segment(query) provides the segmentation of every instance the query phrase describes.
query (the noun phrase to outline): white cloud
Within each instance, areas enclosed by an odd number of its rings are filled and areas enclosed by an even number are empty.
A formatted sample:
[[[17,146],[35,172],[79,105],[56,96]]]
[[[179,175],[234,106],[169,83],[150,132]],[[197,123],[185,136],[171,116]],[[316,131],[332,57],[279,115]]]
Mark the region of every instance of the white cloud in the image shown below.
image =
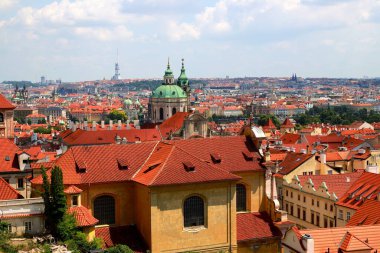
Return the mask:
[[[133,38],[133,32],[129,31],[125,26],[118,26],[114,28],[110,28],[88,27],[78,27],[74,29],[75,34],[80,35],[81,35],[103,41],[108,41],[118,39],[128,40]]]
[[[5,9],[9,9],[11,7],[15,6],[18,2],[18,0],[1,0],[0,3],[0,10]]]
[[[200,36],[200,30],[196,27],[193,25],[186,23],[182,23],[178,24],[175,22],[170,22],[169,25],[168,34],[167,34],[171,40],[176,41],[192,39],[198,39]]]

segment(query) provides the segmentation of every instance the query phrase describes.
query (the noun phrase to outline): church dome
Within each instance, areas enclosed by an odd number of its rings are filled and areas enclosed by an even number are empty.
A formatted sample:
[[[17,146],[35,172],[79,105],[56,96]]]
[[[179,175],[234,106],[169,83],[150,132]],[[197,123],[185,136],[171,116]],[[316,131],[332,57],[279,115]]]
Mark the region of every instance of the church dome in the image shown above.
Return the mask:
[[[131,101],[133,100],[127,99],[124,100],[124,105],[132,105],[133,102]]]
[[[152,94],[152,98],[187,98],[187,95],[185,91],[180,87],[176,85],[160,85],[159,87],[154,90]]]

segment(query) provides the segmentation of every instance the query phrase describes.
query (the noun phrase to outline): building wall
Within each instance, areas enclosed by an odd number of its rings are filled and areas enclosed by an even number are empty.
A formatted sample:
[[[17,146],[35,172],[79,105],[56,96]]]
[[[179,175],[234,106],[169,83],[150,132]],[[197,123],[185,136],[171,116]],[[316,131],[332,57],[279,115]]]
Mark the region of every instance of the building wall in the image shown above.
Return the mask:
[[[93,203],[96,197],[104,195],[109,195],[114,197],[115,201],[115,225],[120,226],[125,225],[129,225],[134,224],[134,208],[131,207],[131,203],[133,203],[133,187],[132,183],[128,182],[124,182],[122,183],[108,183],[92,185],[80,185],[79,188],[83,190],[81,197],[81,203],[93,213]]]
[[[11,173],[1,174],[0,176],[5,180],[25,198],[29,198],[31,195],[31,191],[32,191],[30,183],[25,179],[32,174],[30,173],[32,172],[21,172],[23,171],[16,173]],[[19,187],[19,179],[22,180],[23,180],[22,185],[22,187]]]
[[[264,200],[265,192],[264,172],[242,172],[238,173],[234,173],[237,175],[243,178],[239,181],[236,183],[241,183],[245,185],[246,186],[247,198],[247,211],[254,212],[269,211],[267,210],[266,209],[266,205]]]
[[[350,217],[352,217],[356,211],[356,210],[349,208],[341,206],[336,206],[336,213],[337,227],[342,227],[346,225],[349,220],[347,215],[349,214]],[[342,213],[342,217],[341,218],[340,213]]]
[[[150,102],[151,110],[150,114],[151,113],[150,117],[154,123],[161,122],[162,122],[169,118],[173,115],[172,113],[172,109],[176,107],[176,112],[187,112],[188,110],[188,99],[186,98],[151,98]],[[163,108],[164,111],[163,116],[163,120],[160,119],[160,108]]]
[[[14,127],[13,114],[13,110],[1,110],[0,108],[0,113],[2,113],[3,117],[3,122],[0,122],[0,138],[13,138],[14,136]]]
[[[148,245],[149,249],[152,247],[151,240],[151,226],[152,228],[151,219],[151,191],[148,187],[136,183],[134,186],[134,193],[135,191],[134,202],[135,224]]]
[[[152,252],[180,252],[195,251],[210,252],[227,251],[231,245],[233,252],[236,252],[236,215],[235,192],[235,184],[225,183],[206,184],[164,187],[151,189],[151,210],[152,232]],[[183,212],[182,209],[184,200],[191,195],[198,195],[205,199],[205,226],[194,227],[190,228],[184,228]]]

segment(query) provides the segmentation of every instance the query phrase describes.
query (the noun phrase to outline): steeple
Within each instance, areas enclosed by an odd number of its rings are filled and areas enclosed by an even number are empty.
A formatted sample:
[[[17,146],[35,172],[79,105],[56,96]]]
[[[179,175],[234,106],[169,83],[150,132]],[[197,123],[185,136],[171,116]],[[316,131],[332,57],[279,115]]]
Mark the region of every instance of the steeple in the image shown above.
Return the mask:
[[[185,72],[184,61],[183,57],[182,59],[182,65],[181,72],[180,76],[179,76],[177,81],[177,85],[183,88],[187,86],[188,86],[189,82]]]
[[[162,84],[169,85],[173,85],[174,83],[174,76],[172,70],[170,68],[170,62],[168,57],[168,59],[167,68],[165,72],[164,79],[164,83]]]

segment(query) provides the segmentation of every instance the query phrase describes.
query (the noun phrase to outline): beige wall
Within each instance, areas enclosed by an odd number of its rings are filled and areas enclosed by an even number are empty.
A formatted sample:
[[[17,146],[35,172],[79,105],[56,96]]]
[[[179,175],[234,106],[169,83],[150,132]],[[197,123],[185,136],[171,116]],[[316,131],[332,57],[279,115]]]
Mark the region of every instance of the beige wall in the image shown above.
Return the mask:
[[[356,210],[349,208],[341,206],[336,206],[336,213],[337,227],[342,227],[346,225],[349,220],[347,216],[348,212],[351,218],[352,217],[356,211]],[[339,214],[342,213],[343,217],[341,218]]]
[[[243,178],[239,181],[236,183],[241,183],[245,185],[246,186],[247,198],[247,211],[254,212],[266,211],[266,205],[264,201],[265,191],[265,183],[264,172],[242,172],[238,173],[234,173],[237,175]]]
[[[196,251],[215,252],[228,250],[230,243],[232,248],[236,250],[237,245],[236,240],[236,216],[235,193],[235,184],[225,183],[213,184],[202,184],[182,186],[180,188],[175,186],[167,187],[163,187],[152,189],[151,198],[152,246],[152,252],[177,252]],[[205,199],[205,226],[189,228],[184,228],[182,208],[184,199],[192,195],[198,195]]]
[[[0,122],[0,138],[13,138],[14,136],[14,127],[13,114],[13,110],[0,110],[0,113],[2,113],[4,118],[3,122]]]
[[[135,219],[135,223],[142,236],[144,237],[146,243],[147,243],[150,249],[152,245],[151,240],[151,190],[147,187],[137,183],[134,185],[135,193],[134,201]]]

